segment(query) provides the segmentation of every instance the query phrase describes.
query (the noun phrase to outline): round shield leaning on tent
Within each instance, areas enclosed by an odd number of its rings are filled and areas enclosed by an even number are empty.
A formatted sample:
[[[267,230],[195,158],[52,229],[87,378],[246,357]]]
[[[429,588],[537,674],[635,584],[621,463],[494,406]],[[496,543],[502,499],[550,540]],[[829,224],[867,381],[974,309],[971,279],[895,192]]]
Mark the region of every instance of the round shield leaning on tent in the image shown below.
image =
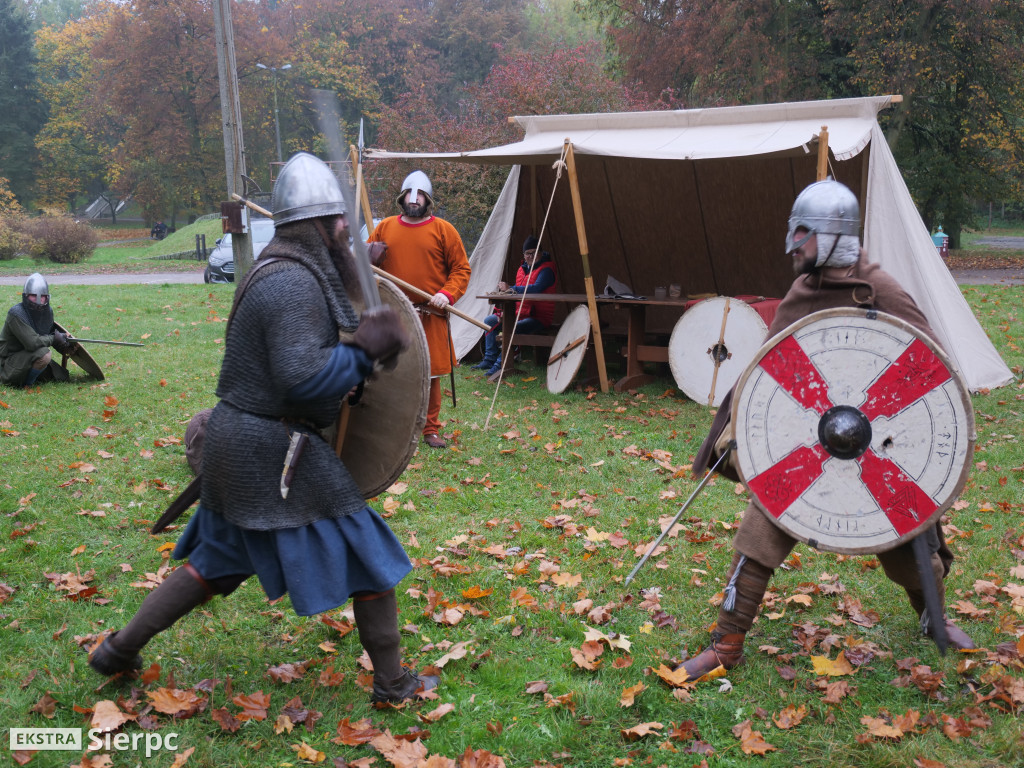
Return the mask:
[[[828,179],[808,186],[796,199],[790,217],[786,251],[792,257],[796,279],[782,301],[770,329],[766,347],[775,347],[792,337],[779,338],[791,326],[817,311],[840,308],[862,309],[889,313],[913,328],[920,337],[932,338],[931,328],[913,300],[890,275],[868,261],[859,241],[860,208],[853,193],[840,183]],[[754,621],[773,572],[786,559],[798,539],[771,520],[761,506],[752,502],[747,508],[733,542],[735,552],[727,576],[727,585],[709,647],[675,668],[678,682],[703,679],[720,667],[731,669],[743,660],[743,642]],[[922,631],[940,642],[945,638],[958,650],[975,648],[969,636],[950,621],[942,611],[943,582],[954,558],[942,535],[941,524],[937,519],[910,543],[902,543],[877,555],[888,578],[902,586],[921,621]],[[731,447],[732,442],[748,438],[736,431],[733,402],[739,389],[729,393],[693,463],[694,474],[700,474]],[[846,413],[850,418],[825,427],[840,435],[829,439],[863,447],[864,436],[856,437],[856,414]],[[935,601],[928,599],[930,592],[939,604],[939,621],[928,621]],[[923,555],[929,578],[924,577],[917,565],[918,554]],[[816,393],[823,399],[833,389],[821,382]],[[738,481],[735,467],[718,470]],[[974,434],[970,425],[964,425],[968,434]],[[747,471],[741,461],[740,472]]]

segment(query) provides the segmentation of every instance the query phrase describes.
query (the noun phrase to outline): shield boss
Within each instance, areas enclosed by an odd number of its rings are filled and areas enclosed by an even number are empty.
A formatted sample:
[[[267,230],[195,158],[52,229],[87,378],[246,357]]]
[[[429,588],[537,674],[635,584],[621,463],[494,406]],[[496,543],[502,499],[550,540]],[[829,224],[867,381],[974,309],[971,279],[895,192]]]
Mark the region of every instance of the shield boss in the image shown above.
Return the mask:
[[[896,547],[932,525],[959,495],[967,478],[975,437],[973,413],[967,389],[948,359],[933,341],[899,318],[870,310],[838,309],[815,313],[794,324],[762,346],[736,385],[732,416],[738,448],[736,458],[740,473],[756,504],[784,531],[818,549],[850,554],[878,553]]]

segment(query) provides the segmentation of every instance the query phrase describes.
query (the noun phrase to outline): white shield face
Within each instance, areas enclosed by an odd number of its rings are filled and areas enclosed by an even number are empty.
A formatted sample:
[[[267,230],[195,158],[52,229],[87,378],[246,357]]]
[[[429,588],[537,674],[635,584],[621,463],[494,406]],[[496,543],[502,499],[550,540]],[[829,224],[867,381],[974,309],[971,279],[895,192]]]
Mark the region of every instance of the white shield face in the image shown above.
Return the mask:
[[[675,324],[669,343],[669,363],[676,383],[685,394],[697,403],[714,407],[718,406],[762,345],[767,334],[767,326],[758,313],[748,304],[736,298],[714,297],[700,302],[688,309]]]
[[[591,325],[588,306],[580,305],[570,312],[561,326],[553,344],[547,367],[547,387],[550,392],[556,394],[563,392],[570,385],[582,362],[589,342]]]
[[[975,437],[972,406],[962,381],[935,343],[903,321],[883,313],[847,309],[818,312],[794,324],[759,351],[737,384],[733,412],[739,470],[756,503],[785,531],[819,549],[854,554],[883,552],[915,537],[925,527],[932,524],[958,496],[966,480]]]

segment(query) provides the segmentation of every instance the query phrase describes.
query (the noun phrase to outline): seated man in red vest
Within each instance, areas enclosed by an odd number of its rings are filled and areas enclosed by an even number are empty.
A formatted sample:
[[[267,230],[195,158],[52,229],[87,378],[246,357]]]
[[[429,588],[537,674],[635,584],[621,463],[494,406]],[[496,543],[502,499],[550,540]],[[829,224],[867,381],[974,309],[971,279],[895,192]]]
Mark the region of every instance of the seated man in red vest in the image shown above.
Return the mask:
[[[526,238],[523,247],[523,261],[517,272],[514,287],[500,281],[497,286],[498,290],[524,294],[554,293],[557,275],[555,265],[548,253],[539,250],[539,240],[533,235]],[[545,301],[523,301],[514,332],[525,334],[546,332],[554,318],[554,303]],[[486,371],[486,376],[492,376],[501,369],[501,348],[498,339],[501,309],[496,308],[494,313],[486,317],[484,322],[492,328],[484,336],[485,352],[482,361],[473,367]]]

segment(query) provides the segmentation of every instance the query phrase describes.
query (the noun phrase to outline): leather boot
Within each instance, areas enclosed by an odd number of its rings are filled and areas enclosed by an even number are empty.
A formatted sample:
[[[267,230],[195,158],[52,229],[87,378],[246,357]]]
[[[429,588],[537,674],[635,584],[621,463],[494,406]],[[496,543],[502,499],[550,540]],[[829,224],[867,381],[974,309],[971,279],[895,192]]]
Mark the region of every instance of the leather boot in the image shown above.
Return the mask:
[[[978,647],[969,636],[946,616],[944,614],[943,618],[949,645],[956,650],[973,650]],[[922,634],[927,637],[932,637],[932,632],[925,617],[926,613],[923,590],[904,587],[910,601],[919,618]],[[943,580],[937,579],[940,602],[945,605],[945,592]]]
[[[360,641],[370,658],[374,668],[373,689],[371,699],[372,703],[398,703],[437,686],[439,679],[435,676],[420,676],[401,665],[397,604],[394,589],[387,592],[354,597],[353,604],[354,615]]]
[[[973,650],[978,647],[970,637],[947,617],[945,617],[945,627],[946,633],[950,646],[959,651]],[[923,628],[922,633],[926,636],[931,637],[932,635],[930,628]]]
[[[126,627],[109,635],[90,655],[88,663],[94,671],[108,676],[142,667],[143,662],[139,652],[155,635],[173,625],[177,620],[208,599],[211,595],[207,584],[189,563],[172,572],[161,584],[146,597],[139,609]]]
[[[721,666],[728,670],[739,666],[743,661],[743,645],[746,634],[742,633],[723,634],[714,629],[711,634],[711,644],[698,654],[675,668],[677,670],[681,668],[688,673],[687,681],[695,681]]]
[[[743,642],[756,616],[774,569],[767,567],[736,552],[727,575],[727,585],[715,629],[711,633],[711,644],[700,653],[674,668],[687,670],[688,680],[697,680],[715,669],[720,665],[726,669],[736,668],[743,660]]]

